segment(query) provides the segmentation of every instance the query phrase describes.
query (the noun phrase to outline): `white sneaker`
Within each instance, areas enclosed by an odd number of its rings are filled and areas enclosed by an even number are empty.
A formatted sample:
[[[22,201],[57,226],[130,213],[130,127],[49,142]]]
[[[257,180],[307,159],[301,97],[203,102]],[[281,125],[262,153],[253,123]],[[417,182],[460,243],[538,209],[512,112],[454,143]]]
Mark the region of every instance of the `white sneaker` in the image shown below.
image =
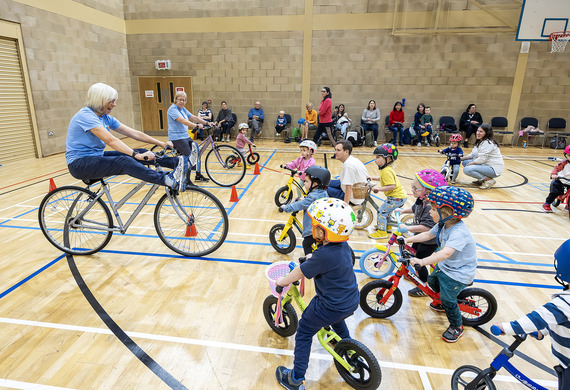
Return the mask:
[[[377,141],[374,141],[374,145],[375,147],[378,146]]]
[[[426,141],[426,145],[425,143],[426,147],[428,147],[430,146],[430,143]]]
[[[421,147],[421,142],[418,142],[417,145],[417,147]]]
[[[479,188],[482,189],[488,189],[492,187],[496,182],[494,179],[489,179],[491,180],[483,181]]]

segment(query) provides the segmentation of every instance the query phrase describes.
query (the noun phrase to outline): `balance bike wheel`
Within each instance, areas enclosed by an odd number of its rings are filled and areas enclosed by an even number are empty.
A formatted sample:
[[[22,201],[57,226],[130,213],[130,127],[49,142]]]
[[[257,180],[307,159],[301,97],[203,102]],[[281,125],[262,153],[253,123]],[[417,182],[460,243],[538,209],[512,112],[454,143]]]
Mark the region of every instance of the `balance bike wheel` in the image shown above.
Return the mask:
[[[353,369],[349,371],[339,362],[335,359],[335,365],[342,378],[352,387],[356,389],[376,389],[380,386],[381,380],[381,369],[377,360],[370,350],[363,344],[357,340],[349,339],[342,339],[335,345],[334,350],[340,357],[350,365]]]
[[[277,327],[275,324],[274,318],[277,307],[278,299],[272,295],[268,295],[264,301],[263,306],[263,313],[267,323],[274,332],[280,336],[287,337],[294,335],[298,327],[298,319],[297,314],[290,302],[288,302],[283,305],[282,316],[282,320]]]

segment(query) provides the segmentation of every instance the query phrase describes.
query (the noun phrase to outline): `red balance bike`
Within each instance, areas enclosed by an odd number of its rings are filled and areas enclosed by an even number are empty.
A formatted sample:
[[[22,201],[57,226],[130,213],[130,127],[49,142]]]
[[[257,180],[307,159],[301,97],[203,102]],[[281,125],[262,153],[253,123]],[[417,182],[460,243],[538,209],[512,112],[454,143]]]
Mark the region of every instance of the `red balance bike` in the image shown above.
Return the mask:
[[[399,267],[394,275],[387,280],[377,279],[368,283],[361,289],[360,298],[360,305],[364,312],[375,318],[387,318],[398,312],[402,305],[403,299],[401,291],[398,287],[402,277],[405,277],[432,299],[434,307],[441,304],[440,294],[435,292],[425,283],[420,280],[415,269],[410,265],[410,259],[415,255],[415,250],[409,246],[405,244],[404,238],[393,233],[390,239],[389,244],[398,243],[400,251]],[[463,290],[458,296],[458,304],[462,314],[464,326],[477,326],[489,322],[497,312],[497,301],[491,293],[484,289],[471,287]]]

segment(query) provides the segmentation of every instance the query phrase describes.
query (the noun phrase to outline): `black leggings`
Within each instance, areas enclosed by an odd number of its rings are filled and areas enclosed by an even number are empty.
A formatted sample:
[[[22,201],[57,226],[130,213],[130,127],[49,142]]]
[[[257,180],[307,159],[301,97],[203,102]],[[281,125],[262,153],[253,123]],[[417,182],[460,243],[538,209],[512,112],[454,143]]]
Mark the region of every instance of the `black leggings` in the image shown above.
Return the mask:
[[[431,244],[415,243],[411,245],[416,251],[416,258],[421,259],[426,258],[435,252],[437,248],[437,244]],[[422,266],[419,271],[418,275],[421,281],[427,282],[429,274],[427,266]]]
[[[467,123],[465,126],[464,130],[466,134],[465,137],[465,143],[467,143],[472,134],[475,134],[477,130],[480,125],[476,125],[471,123]]]
[[[567,186],[562,183],[559,179],[553,179],[551,182],[550,187],[550,191],[545,201],[545,203],[551,204],[556,198],[564,193],[565,188],[570,188],[570,186]]]
[[[328,123],[319,123],[318,127],[315,133],[312,141],[316,143],[314,144],[318,144],[321,138],[321,134],[326,132],[329,139],[333,147],[335,147],[336,143],[332,134],[332,122]]]

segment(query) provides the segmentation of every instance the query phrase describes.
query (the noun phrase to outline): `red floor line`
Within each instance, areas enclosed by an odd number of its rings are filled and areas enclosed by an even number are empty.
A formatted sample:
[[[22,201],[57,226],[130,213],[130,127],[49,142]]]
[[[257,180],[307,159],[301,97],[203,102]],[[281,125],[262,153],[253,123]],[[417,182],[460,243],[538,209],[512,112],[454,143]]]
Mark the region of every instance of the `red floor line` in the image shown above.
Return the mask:
[[[43,175],[32,178],[16,183],[4,187],[0,187],[0,191],[1,190],[14,186],[34,180],[47,176],[53,175],[53,174],[68,170],[68,168],[64,168],[66,169],[63,169],[56,171]]]

